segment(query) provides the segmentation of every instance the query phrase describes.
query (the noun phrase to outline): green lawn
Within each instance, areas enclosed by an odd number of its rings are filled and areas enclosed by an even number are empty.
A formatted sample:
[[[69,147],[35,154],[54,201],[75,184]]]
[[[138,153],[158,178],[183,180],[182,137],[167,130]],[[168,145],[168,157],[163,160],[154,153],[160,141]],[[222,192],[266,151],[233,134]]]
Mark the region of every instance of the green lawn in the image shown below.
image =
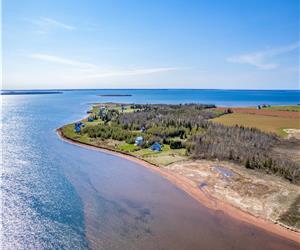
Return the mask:
[[[134,145],[135,144],[131,144],[125,143],[120,145],[116,148],[119,150],[127,152],[133,152],[139,150],[139,147]]]
[[[77,134],[74,130],[74,124],[68,124],[70,125],[63,126],[62,129],[64,135],[68,138],[69,138],[82,142],[86,143],[90,143],[90,138],[86,135]]]
[[[163,166],[179,161],[183,160],[187,158],[185,149],[170,149],[170,145],[164,144],[160,152],[153,151],[149,148],[141,148],[133,144],[129,144],[124,142],[112,143],[112,140],[98,141],[100,140],[90,138],[86,135],[77,134],[74,130],[74,124],[70,124],[62,127],[63,134],[68,138],[95,146],[99,146],[110,149],[115,149],[122,152],[126,152],[145,160],[158,166]],[[96,122],[85,122],[86,126],[92,126],[96,124]]]
[[[143,149],[133,152],[134,155],[146,160],[147,161],[159,166],[163,166],[179,161],[181,161],[187,158],[185,149],[170,149],[170,146],[165,144],[162,148],[162,151],[158,152],[153,151],[149,148]]]

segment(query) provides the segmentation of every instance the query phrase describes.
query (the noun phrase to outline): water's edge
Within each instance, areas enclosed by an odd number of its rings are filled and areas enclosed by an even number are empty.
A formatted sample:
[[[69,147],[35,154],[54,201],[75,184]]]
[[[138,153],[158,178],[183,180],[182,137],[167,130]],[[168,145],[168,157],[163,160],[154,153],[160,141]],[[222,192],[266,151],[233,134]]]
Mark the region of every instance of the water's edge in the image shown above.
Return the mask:
[[[230,204],[223,201],[217,199],[211,200],[190,180],[186,177],[177,175],[160,167],[146,161],[130,154],[116,150],[111,149],[99,146],[99,147],[85,143],[77,141],[67,137],[65,137],[63,133],[59,127],[56,131],[59,138],[64,141],[71,144],[89,149],[98,151],[116,156],[120,158],[128,160],[138,164],[160,175],[172,184],[176,186],[202,205],[209,209],[216,211],[221,211],[232,218],[236,220],[241,221],[259,228],[283,238],[293,241],[296,243],[299,241],[300,233],[282,224],[275,221],[271,221],[254,215],[240,209]]]

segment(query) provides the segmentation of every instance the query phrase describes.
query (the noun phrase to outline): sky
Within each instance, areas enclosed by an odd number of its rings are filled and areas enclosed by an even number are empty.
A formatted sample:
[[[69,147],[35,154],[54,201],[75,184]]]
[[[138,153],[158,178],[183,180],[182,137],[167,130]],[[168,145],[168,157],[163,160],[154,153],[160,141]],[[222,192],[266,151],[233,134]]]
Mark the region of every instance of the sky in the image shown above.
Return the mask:
[[[2,0],[2,89],[6,89],[109,88],[185,88],[210,89],[299,89],[299,0],[179,0],[46,0]]]

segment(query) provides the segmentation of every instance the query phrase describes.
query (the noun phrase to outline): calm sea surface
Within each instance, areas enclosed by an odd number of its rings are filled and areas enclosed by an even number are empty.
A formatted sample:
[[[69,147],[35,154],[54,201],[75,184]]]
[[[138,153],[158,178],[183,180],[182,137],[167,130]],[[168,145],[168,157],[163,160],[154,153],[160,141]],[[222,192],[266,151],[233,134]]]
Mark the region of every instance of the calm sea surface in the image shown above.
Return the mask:
[[[132,162],[107,154],[85,149],[62,141],[56,136],[55,129],[65,124],[83,117],[92,103],[105,101],[120,102],[155,103],[180,103],[187,102],[210,103],[229,106],[250,106],[264,103],[271,104],[299,104],[299,91],[236,91],[214,90],[90,90],[88,91],[65,91],[61,94],[43,95],[20,95],[2,96],[1,131],[1,148],[2,152],[0,189],[1,189],[1,234],[0,242],[2,249],[217,249],[296,249],[295,243],[287,241],[264,231],[232,219],[220,212],[214,212],[207,209],[160,176]],[[96,94],[133,94],[129,97],[100,97]]]

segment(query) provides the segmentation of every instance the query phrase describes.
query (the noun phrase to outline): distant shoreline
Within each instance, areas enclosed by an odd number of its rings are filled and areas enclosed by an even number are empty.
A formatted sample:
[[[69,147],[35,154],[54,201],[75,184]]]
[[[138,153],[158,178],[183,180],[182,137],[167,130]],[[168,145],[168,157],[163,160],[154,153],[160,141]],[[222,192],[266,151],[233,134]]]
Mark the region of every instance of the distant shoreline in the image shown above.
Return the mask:
[[[41,89],[7,89],[4,91],[22,91],[20,90],[29,91],[59,91],[93,91],[102,90],[106,91],[108,90],[112,91],[121,90],[168,90],[190,90],[219,91],[269,91],[276,91],[274,92],[283,91],[295,91],[300,92],[300,90],[298,89],[238,89],[226,88],[228,89],[220,88],[63,88],[59,89],[59,88],[54,89],[48,88],[43,89],[39,88]]]
[[[129,97],[133,95],[131,94],[100,94],[96,96],[105,97]]]
[[[257,217],[238,208],[230,204],[220,200],[215,199],[211,200],[206,194],[206,191],[201,189],[197,186],[195,186],[193,182],[184,176],[180,176],[169,171],[161,168],[151,163],[137,157],[131,154],[108,148],[99,146],[95,146],[87,143],[77,141],[71,138],[66,137],[63,133],[61,128],[57,128],[56,131],[60,139],[67,142],[81,147],[106,153],[131,161],[140,165],[154,172],[159,174],[165,178],[178,188],[182,190],[202,205],[217,212],[217,211],[221,211],[233,218],[240,221],[250,224],[267,231],[276,235],[293,241],[298,242],[299,237],[299,233],[287,227],[276,222]]]
[[[0,95],[36,95],[53,94],[61,94],[64,92],[58,91],[9,91],[5,92],[1,92]]]

